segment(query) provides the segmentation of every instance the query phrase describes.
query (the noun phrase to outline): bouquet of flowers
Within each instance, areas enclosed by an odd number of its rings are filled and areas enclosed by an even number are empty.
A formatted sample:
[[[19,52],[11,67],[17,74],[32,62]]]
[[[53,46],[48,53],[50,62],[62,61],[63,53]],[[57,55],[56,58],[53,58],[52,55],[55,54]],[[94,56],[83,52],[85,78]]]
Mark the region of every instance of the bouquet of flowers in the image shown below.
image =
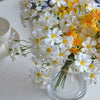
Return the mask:
[[[20,40],[15,40],[12,35],[12,37],[8,43],[8,47],[10,55],[12,55],[14,59],[16,54],[17,55],[21,54],[25,56],[30,53],[31,53],[33,64],[33,69],[31,69],[31,78],[38,84],[43,88],[45,88],[45,87],[49,82],[50,77],[53,71],[57,69],[60,69],[59,74],[58,72],[59,78],[55,86],[56,89],[61,83],[62,88],[64,87],[64,83],[66,79],[68,72],[70,68],[73,72],[82,72],[86,75],[87,81],[96,83],[98,80],[98,75],[100,75],[100,23],[100,9],[95,9],[96,7],[97,6],[93,5],[94,0],[50,0],[52,1],[44,0],[24,0],[22,10],[22,14],[21,16],[23,24],[26,25],[28,21],[33,23],[32,24],[33,28],[32,34],[29,40],[30,41]],[[17,46],[15,45],[18,44]]]

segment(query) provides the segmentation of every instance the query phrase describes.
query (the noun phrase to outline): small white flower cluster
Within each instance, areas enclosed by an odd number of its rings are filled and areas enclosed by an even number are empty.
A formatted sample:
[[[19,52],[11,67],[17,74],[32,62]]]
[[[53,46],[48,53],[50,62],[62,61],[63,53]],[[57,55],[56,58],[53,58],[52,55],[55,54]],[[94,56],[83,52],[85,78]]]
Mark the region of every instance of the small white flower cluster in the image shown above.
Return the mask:
[[[65,7],[66,10],[69,10],[68,12],[69,12],[71,7],[74,11],[74,12],[78,12],[84,10],[86,9],[84,8],[87,8],[86,11],[93,10],[91,9],[96,8],[96,4],[94,7],[94,0],[23,0],[22,3],[22,11],[21,15],[22,23],[26,26],[28,20],[38,19],[39,15],[41,16],[40,14],[42,13],[43,9],[47,7],[48,8],[44,10],[48,10],[47,9],[49,10],[58,11],[58,6],[60,11],[58,12],[63,11],[63,9],[59,7],[63,7],[61,6]],[[64,13],[67,11],[62,12]],[[68,8],[68,9],[66,8],[67,6]],[[48,7],[49,5],[49,9]]]
[[[44,4],[46,7],[46,1],[48,0],[23,0],[22,3],[23,6],[21,7],[23,11],[21,15],[22,22],[25,26],[27,21],[27,20],[31,20],[38,17],[38,15],[41,11],[43,7]]]
[[[58,68],[59,68],[63,67],[67,59],[68,60],[70,59],[68,58],[72,53],[74,56],[74,61],[71,67],[73,71],[74,70],[80,72],[82,72],[86,74],[87,78],[90,82],[96,82],[98,79],[97,75],[99,74],[100,70],[100,54],[97,49],[100,49],[100,44],[98,38],[100,35],[99,31],[100,31],[99,27],[100,25],[96,19],[100,20],[98,16],[99,16],[99,11],[94,11],[91,9],[89,7],[91,4],[91,8],[94,0],[51,0],[49,4],[47,6],[46,1],[48,0],[25,0],[23,3],[23,8],[22,19],[24,22],[28,22],[25,20],[31,20],[33,26],[32,37],[30,38],[31,48],[30,46],[30,51],[32,54],[32,60],[34,64],[34,68],[31,71],[31,77],[35,82],[39,84],[44,88],[47,84],[49,80],[51,72],[52,72]],[[99,45],[99,48],[96,47]],[[45,6],[45,7],[42,6],[46,5]],[[89,6],[88,5],[89,2]]]
[[[87,79],[91,80],[89,81],[92,82],[96,83],[98,79],[99,78],[100,78],[100,76],[98,77],[95,77],[99,74],[100,75],[100,54],[98,53],[96,48],[95,47],[97,43],[96,41],[89,37],[87,37],[82,43],[83,48],[80,50],[83,51],[76,54],[78,55],[75,55],[75,60],[74,65],[75,63],[76,68],[79,72],[83,72],[87,73]]]
[[[66,6],[66,2],[67,4],[68,5],[72,5],[73,3],[73,6],[77,6],[83,4],[93,4],[94,0],[51,0],[51,4],[55,4],[59,7],[63,5],[64,6]],[[75,4],[74,5],[74,3],[75,3]]]
[[[8,50],[8,52],[13,61],[15,60],[17,54],[18,56],[21,55],[26,57],[26,55],[30,53],[31,52],[29,52],[31,47],[30,46],[29,42],[25,40],[20,40],[20,38],[18,34],[16,33],[18,32],[14,32],[10,35],[9,39],[5,42],[5,45]]]
[[[20,55],[21,53],[20,46],[20,42],[17,41],[20,41],[16,39],[16,32],[13,32],[10,36],[8,41],[5,42],[6,48],[8,49],[8,53],[9,53],[11,58],[13,59],[11,60],[15,60],[15,55]]]
[[[36,84],[37,82],[38,86],[39,84],[41,88],[44,89],[48,83],[47,77],[49,77],[49,70],[47,66],[36,66],[35,68],[30,70],[31,74],[32,73],[30,76],[32,79],[34,83],[34,80]]]

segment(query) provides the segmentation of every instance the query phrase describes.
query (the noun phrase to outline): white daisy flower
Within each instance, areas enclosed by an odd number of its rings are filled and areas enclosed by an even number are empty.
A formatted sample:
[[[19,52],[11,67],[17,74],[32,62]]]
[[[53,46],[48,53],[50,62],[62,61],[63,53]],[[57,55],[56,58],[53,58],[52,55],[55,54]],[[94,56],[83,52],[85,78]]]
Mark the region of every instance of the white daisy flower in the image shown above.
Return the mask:
[[[95,83],[100,82],[100,71],[94,71],[88,74],[87,75],[86,79],[88,83],[89,84],[93,84],[91,83],[97,84]]]
[[[36,45],[32,44],[30,50],[30,52],[38,58],[39,58],[41,53],[40,54],[40,49],[39,45]]]
[[[66,46],[62,46],[61,48],[61,45],[57,51],[59,51],[57,53],[59,54],[56,56],[63,57],[64,60],[65,58],[64,62],[67,58],[68,60],[68,57],[70,54],[69,50],[67,50]]]
[[[30,14],[31,16],[30,15],[31,19],[37,16],[38,16],[38,14],[36,10],[35,11],[33,10],[29,12],[29,16]]]
[[[42,65],[42,63],[43,63],[41,59],[39,59],[35,56],[33,56],[32,58],[32,62],[33,61],[35,66],[38,65]]]
[[[77,16],[70,15],[72,16],[68,15],[66,15],[63,17],[64,18],[59,21],[61,29],[64,31],[62,32],[66,32],[69,30],[69,26],[70,28],[73,24],[74,22],[75,25],[79,25],[79,23],[76,17]]]
[[[39,57],[41,53],[40,50],[40,45],[42,45],[42,39],[44,39],[45,38],[43,32],[42,34],[41,29],[37,29],[32,32],[32,37],[30,38],[31,42],[31,46],[30,50],[34,56],[35,53],[35,56]]]
[[[54,13],[50,13],[50,11],[46,10],[47,11],[43,10],[43,13],[45,14],[40,14],[40,16],[39,20],[42,20],[48,22],[46,23],[51,23],[52,25],[53,26],[58,24],[58,20],[57,19],[54,15]]]
[[[40,45],[39,49],[40,53],[43,58],[49,58],[51,55],[53,51],[53,48],[49,42],[46,42],[44,39],[44,43],[41,45]]]
[[[62,39],[60,46],[60,47],[65,46],[66,49],[70,49],[72,47],[73,37],[69,36],[63,36]]]
[[[90,37],[87,37],[85,41],[84,40],[82,44],[83,48],[82,49],[81,48],[82,52],[84,52],[88,54],[95,54],[97,50],[96,49],[95,47],[97,43],[94,39],[93,41]]]
[[[92,10],[97,8],[97,7],[96,3],[89,3],[87,8],[89,11],[93,11]]]
[[[30,9],[32,6],[31,2],[30,4],[29,2],[26,7]]]
[[[55,46],[52,48],[52,52],[53,50],[51,57],[50,55],[50,59],[48,59],[48,62],[51,62],[49,63],[55,67],[62,66],[64,63],[64,59],[66,59],[62,56],[64,56],[63,51],[61,53],[60,50],[59,46]]]
[[[86,38],[87,36],[92,38],[95,37],[95,33],[94,33],[92,28],[86,28],[88,29],[82,28],[81,35],[82,37]]]
[[[32,37],[31,40],[32,44],[36,45],[40,45],[41,43],[41,41],[44,37],[44,35],[41,31],[41,29],[36,29],[38,30],[34,30],[32,33]]]
[[[51,0],[52,5],[53,4],[57,4],[59,8],[61,5],[66,5],[66,2],[63,0]]]
[[[30,71],[30,77],[32,78],[33,82],[34,82],[41,86],[41,88],[45,88],[46,84],[47,85],[49,78],[49,68],[45,66],[41,66],[39,65],[37,66],[36,66],[32,69]]]
[[[91,56],[84,54],[80,52],[76,55],[75,56],[75,62],[74,63],[76,67],[75,67],[78,71],[82,72],[87,71],[89,65],[92,63]]]
[[[50,57],[49,55],[48,63],[49,61],[51,66],[52,65],[55,67],[62,67],[64,64],[66,60],[67,59],[68,59],[69,54],[70,56],[70,52],[65,50],[67,49],[65,47],[59,48],[59,46],[54,46],[52,49],[52,53]]]
[[[41,29],[44,34],[48,34],[47,33],[53,26],[51,22],[44,19],[43,21],[43,18],[39,18],[38,20],[33,20],[32,25],[33,23],[33,30],[37,29]]]
[[[55,16],[48,11],[44,11],[45,13],[44,14],[40,14],[40,18],[42,19],[43,17],[43,20],[48,20],[49,18]]]
[[[92,62],[88,67],[87,71],[85,72],[89,73],[100,70],[100,60],[98,59],[94,59],[96,60],[92,60]]]
[[[57,29],[59,28],[54,28],[53,30],[49,30],[47,36],[47,40],[51,42],[51,45],[54,45],[54,43],[59,43],[61,40],[62,31],[60,30]]]
[[[49,60],[51,66],[52,64],[53,68],[62,67],[64,64],[63,60],[65,60],[61,58],[53,55],[52,57],[51,55],[51,60]]]
[[[36,7],[35,10],[37,11],[41,11],[42,10],[42,6],[38,3],[36,3]]]

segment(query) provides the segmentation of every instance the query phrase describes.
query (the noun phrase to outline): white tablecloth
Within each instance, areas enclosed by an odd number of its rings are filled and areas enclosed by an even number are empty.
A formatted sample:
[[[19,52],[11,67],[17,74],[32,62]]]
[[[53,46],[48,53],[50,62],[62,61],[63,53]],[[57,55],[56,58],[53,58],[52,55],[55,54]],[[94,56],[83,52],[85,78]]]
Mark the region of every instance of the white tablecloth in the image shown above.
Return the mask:
[[[51,99],[48,95],[46,91],[40,89],[35,87],[32,82],[32,81],[29,77],[29,69],[33,67],[32,63],[29,59],[22,57],[17,57],[16,61],[14,62],[13,63],[10,57],[5,57],[7,58],[0,59],[0,100],[51,100]],[[26,40],[31,33],[31,29],[30,27],[24,28],[21,23],[20,16],[21,11],[20,8],[20,1],[22,0],[6,0],[2,2],[0,2],[0,17],[4,17],[5,18],[10,22],[11,26],[17,30],[21,37],[22,38],[23,36]],[[81,100],[100,100],[100,84],[96,84],[98,85],[92,85],[88,87],[88,90],[86,96]]]

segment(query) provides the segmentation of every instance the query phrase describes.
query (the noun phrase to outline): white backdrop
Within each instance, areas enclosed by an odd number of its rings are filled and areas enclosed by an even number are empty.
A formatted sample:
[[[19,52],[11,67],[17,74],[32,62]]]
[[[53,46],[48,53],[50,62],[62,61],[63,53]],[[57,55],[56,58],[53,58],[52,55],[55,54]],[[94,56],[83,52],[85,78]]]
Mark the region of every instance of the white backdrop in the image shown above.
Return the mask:
[[[48,95],[46,91],[40,89],[35,87],[32,82],[32,81],[29,77],[29,71],[33,66],[32,67],[32,62],[30,60],[23,57],[17,57],[16,61],[14,62],[13,63],[10,57],[5,57],[7,58],[0,59],[0,100],[51,100],[51,99]],[[30,27],[24,28],[21,23],[20,16],[21,11],[20,8],[20,1],[22,0],[6,0],[2,2],[0,2],[0,17],[4,17],[5,18],[10,22],[11,26],[17,30],[21,37],[22,38],[28,39],[28,35],[29,37],[31,33],[31,29]],[[96,84],[98,85],[94,85],[88,86],[88,90],[86,96],[81,100],[100,100],[100,83]]]

